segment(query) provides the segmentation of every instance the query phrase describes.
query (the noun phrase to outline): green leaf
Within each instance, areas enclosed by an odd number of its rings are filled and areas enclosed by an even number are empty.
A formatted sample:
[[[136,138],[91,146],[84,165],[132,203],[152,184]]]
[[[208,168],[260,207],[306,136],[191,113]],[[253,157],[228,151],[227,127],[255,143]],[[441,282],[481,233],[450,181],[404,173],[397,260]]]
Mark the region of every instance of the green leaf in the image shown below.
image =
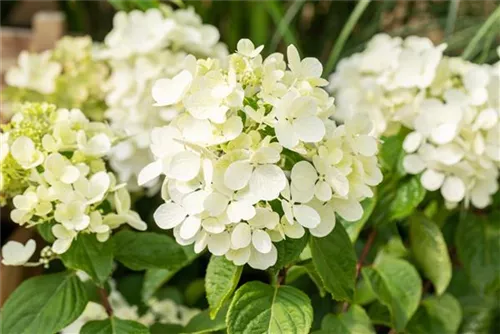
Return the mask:
[[[347,21],[344,25],[330,53],[327,63],[325,67],[325,73],[328,75],[333,71],[338,60],[341,54],[341,52],[346,42],[361,16],[369,4],[371,0],[361,0],[357,2],[356,6],[349,17]]]
[[[368,306],[368,314],[373,324],[382,325],[388,327],[392,327],[391,320],[391,314],[389,308],[385,306],[378,301],[376,301]]]
[[[152,334],[179,334],[184,333],[184,328],[182,325],[176,324],[172,324],[154,323],[149,329],[151,333]]]
[[[93,234],[81,234],[73,242],[68,251],[61,255],[61,259],[66,267],[77,270],[81,270],[85,272],[97,283],[102,286],[110,275],[112,271],[113,261],[113,244],[111,240],[104,242],[99,242]]]
[[[406,173],[398,173],[398,166],[401,162],[405,154],[403,147],[403,143],[407,133],[403,128],[397,135],[382,138],[383,143],[382,143],[379,155],[379,157],[382,169],[386,171],[384,175],[393,173],[400,177]]]
[[[85,324],[81,329],[80,334],[148,334],[150,333],[149,329],[145,326],[137,322],[129,320],[124,320],[113,316],[108,319],[96,321],[91,321]]]
[[[237,266],[223,256],[212,256],[208,265],[205,278],[205,287],[208,303],[210,307],[210,316],[213,320],[217,314],[219,310],[228,298],[229,298],[236,288],[242,272],[243,266]]]
[[[480,48],[478,47],[481,40],[487,35],[491,28],[498,30],[498,24],[500,21],[500,6],[495,9],[495,10],[488,18],[474,36],[465,49],[462,54],[462,58],[469,59],[473,56],[479,52]]]
[[[309,297],[301,291],[291,286],[271,286],[261,282],[253,281],[245,284],[237,290],[229,308],[226,320],[229,334],[251,333],[253,334],[266,333],[281,334],[298,334],[302,333],[307,334],[312,324],[313,316],[313,311]]]
[[[320,296],[323,297],[326,295],[326,290],[324,286],[323,282],[316,269],[313,263],[309,261],[309,263],[303,265],[302,267],[304,267],[308,275],[318,288]]]
[[[460,325],[462,316],[462,311],[459,302],[454,297],[449,294],[445,294],[439,297],[433,296],[422,301],[422,304],[417,311],[408,324],[406,332],[410,334],[445,333],[456,333]]]
[[[337,224],[333,231],[328,235],[322,238],[311,237],[310,244],[312,255],[312,260],[316,269],[324,284],[325,289],[332,294],[334,299],[351,301],[353,297],[354,293],[356,270],[356,255],[348,235],[341,224]]]
[[[183,330],[182,333],[191,333],[196,334],[207,333],[211,333],[223,330],[226,328],[226,324],[225,320],[227,315],[229,305],[225,304],[219,311],[215,319],[211,319],[210,314],[210,310],[205,310],[192,318]]]
[[[350,222],[343,220],[345,219],[339,218],[341,223],[344,227],[352,243],[356,241],[361,231],[371,215],[375,207],[376,201],[376,196],[366,199],[362,202],[363,210],[363,216],[358,221]]]
[[[141,293],[143,302],[149,300],[156,292],[159,289],[173,277],[177,273],[182,269],[189,265],[197,258],[202,254],[200,253],[195,253],[192,247],[182,247],[187,259],[174,268],[170,269],[150,269],[146,270],[144,278],[144,282]]]
[[[500,308],[482,308],[470,316],[466,318],[464,318],[464,322],[460,330],[460,334],[498,334],[500,331]]]
[[[405,218],[414,212],[417,207],[422,201],[424,199],[426,192],[425,188],[422,186],[418,177],[414,177],[398,186],[395,198],[392,202],[389,208],[389,220],[399,220]]]
[[[342,333],[371,334],[375,334],[375,332],[370,319],[363,308],[357,305],[351,305],[347,312],[339,314],[328,314],[323,318],[321,328],[323,333],[329,333],[333,334]]]
[[[288,238],[275,244],[278,252],[277,262],[271,269],[271,270],[277,271],[284,267],[286,267],[298,260],[299,256],[302,252],[306,246],[308,241],[308,234],[306,233],[302,238],[296,239]]]
[[[4,305],[2,311],[2,320],[1,333],[30,334],[51,334],[59,331],[67,326],[79,317],[85,308],[88,301],[84,285],[74,273],[69,273],[66,272],[54,274],[34,277],[23,282],[10,296]]]
[[[354,301],[355,304],[364,305],[366,305],[376,300],[376,296],[369,282],[368,282],[362,278],[361,278],[357,284],[355,292]]]
[[[393,325],[399,331],[403,330],[410,319],[417,309],[422,293],[422,283],[417,271],[413,266],[404,260],[389,257],[385,257],[372,268],[366,267],[362,269],[363,278],[369,282],[378,299],[381,303],[389,308]]]
[[[49,243],[53,243],[56,240],[54,236],[51,231],[52,227],[56,224],[47,222],[42,224],[37,225],[37,229],[38,233],[42,236],[43,239]]]
[[[149,232],[134,232],[130,230],[122,230],[114,236],[114,251],[116,259],[132,270],[157,269],[157,268],[174,269],[182,263],[186,261],[186,256],[181,246],[176,243],[173,239],[166,235]]]
[[[445,240],[438,226],[432,221],[421,215],[415,215],[410,220],[410,243],[412,252],[417,263],[424,273],[426,277],[432,281],[435,287],[437,294],[440,295],[445,291],[451,279],[452,273],[452,267]]]
[[[472,284],[482,293],[492,292],[500,288],[500,214],[493,214],[489,217],[485,216],[479,216],[469,212],[459,223],[456,233],[456,238],[455,242],[459,257]]]

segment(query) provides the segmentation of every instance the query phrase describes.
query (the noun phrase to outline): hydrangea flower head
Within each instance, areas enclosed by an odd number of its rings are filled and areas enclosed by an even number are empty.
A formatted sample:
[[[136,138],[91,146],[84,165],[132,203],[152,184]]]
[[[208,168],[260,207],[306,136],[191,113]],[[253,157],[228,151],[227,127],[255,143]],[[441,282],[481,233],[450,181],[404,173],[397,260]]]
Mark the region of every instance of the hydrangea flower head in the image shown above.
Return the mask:
[[[407,153],[402,164],[407,173],[418,175],[424,188],[430,191],[440,191],[447,205],[454,208],[460,202],[479,208],[484,208],[492,202],[492,195],[498,191],[498,182],[500,155],[500,119],[499,90],[500,62],[494,65],[477,65],[461,59],[441,56],[445,45],[435,46],[428,39],[412,36],[404,40],[383,35],[377,35],[368,44],[366,50],[342,61],[330,79],[330,87],[336,95],[341,116],[351,114],[364,114],[376,123],[375,135],[394,135],[402,126],[410,130],[404,141],[403,149]]]
[[[350,221],[359,219],[363,212],[360,201],[373,195],[371,188],[383,179],[376,160],[377,140],[369,135],[372,124],[364,117],[351,118],[342,126],[329,119],[334,113],[333,100],[322,87],[328,82],[321,78],[322,67],[318,60],[313,58],[301,59],[294,45],[288,47],[286,63],[282,54],[273,54],[264,59],[260,54],[262,47],[256,48],[250,40],[241,40],[235,53],[220,61],[216,59],[196,60],[192,55],[185,58],[187,68],[174,77],[156,80],[152,92],[157,106],[178,108],[179,112],[169,124],[152,130],[150,147],[155,159],[139,173],[139,183],[144,184],[165,174],[161,195],[165,201],[155,212],[154,218],[160,228],[173,230],[177,242],[183,245],[193,244],[197,253],[207,248],[212,254],[225,257],[238,265],[248,264],[254,268],[267,269],[277,261],[277,250],[274,244],[287,238],[301,238],[308,230],[313,236],[324,237],[334,229],[336,213]]]
[[[141,169],[153,159],[148,149],[150,142],[149,133],[153,127],[166,124],[179,112],[174,106],[158,108],[154,107],[151,92],[153,84],[157,79],[165,77],[170,78],[180,73],[185,67],[184,59],[187,54],[193,54],[199,57],[218,57],[227,53],[224,45],[219,42],[219,33],[215,27],[202,24],[201,19],[192,8],[173,10],[169,7],[161,5],[159,9],[150,9],[145,12],[137,11],[116,13],[113,23],[113,29],[106,37],[104,43],[95,52],[95,57],[106,61],[111,69],[111,76],[106,83],[105,91],[108,108],[106,114],[112,127],[125,131],[129,139],[121,142],[112,152],[110,159],[111,166],[117,173],[120,181],[127,182],[130,190],[139,190],[137,183],[137,176]],[[159,184],[152,182],[147,185],[151,194],[159,189]]]
[[[430,86],[436,75],[436,71],[446,45],[434,46],[430,39],[414,36],[410,36],[404,39],[397,37],[391,37],[385,34],[378,34],[369,41],[365,50],[339,62],[336,72],[331,75],[329,89],[336,95],[337,109],[336,119],[342,120],[355,113],[365,113],[374,123],[374,135],[390,135],[395,133],[399,130],[401,123],[412,121],[413,114],[409,113],[405,115],[409,120],[400,115],[410,107],[416,96]]]
[[[53,252],[60,254],[65,252],[79,233],[93,233],[99,241],[106,241],[113,229],[125,223],[139,230],[144,230],[146,225],[135,212],[130,210],[130,196],[121,184],[117,186],[115,176],[111,173],[107,172],[103,158],[108,154],[117,137],[105,123],[89,121],[79,109],[56,109],[55,105],[31,103],[27,103],[14,115],[9,124],[3,127],[2,140],[2,182],[1,187],[3,202],[10,198],[14,208],[11,212],[11,218],[15,223],[29,227],[45,224],[53,225],[52,232],[56,239],[52,247]],[[106,201],[109,205],[102,206]]]
[[[90,37],[65,37],[56,43],[55,49],[37,53],[21,52],[18,62],[18,66],[10,68],[6,74],[6,82],[8,86],[4,93],[6,100],[13,104],[25,102],[46,102],[55,104],[62,108],[81,108],[89,118],[102,121],[104,108],[103,83],[108,75],[108,70],[102,62],[95,61],[92,57],[92,41]]]

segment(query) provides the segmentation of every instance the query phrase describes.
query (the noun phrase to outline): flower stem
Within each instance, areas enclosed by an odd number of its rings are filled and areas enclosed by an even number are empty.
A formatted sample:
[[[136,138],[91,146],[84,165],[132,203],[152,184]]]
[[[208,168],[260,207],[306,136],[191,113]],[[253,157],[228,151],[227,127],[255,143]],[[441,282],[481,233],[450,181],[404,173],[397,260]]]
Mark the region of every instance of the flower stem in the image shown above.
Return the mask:
[[[373,229],[370,233],[363,249],[356,266],[356,274],[355,278],[356,282],[359,277],[363,264],[369,252],[377,234],[377,230]],[[346,312],[347,311],[349,307],[349,303],[345,301],[342,308],[342,312]]]
[[[107,290],[106,292],[105,288],[98,288],[99,295],[101,299],[101,303],[104,307],[108,316],[112,316],[113,315],[113,311],[108,299]]]

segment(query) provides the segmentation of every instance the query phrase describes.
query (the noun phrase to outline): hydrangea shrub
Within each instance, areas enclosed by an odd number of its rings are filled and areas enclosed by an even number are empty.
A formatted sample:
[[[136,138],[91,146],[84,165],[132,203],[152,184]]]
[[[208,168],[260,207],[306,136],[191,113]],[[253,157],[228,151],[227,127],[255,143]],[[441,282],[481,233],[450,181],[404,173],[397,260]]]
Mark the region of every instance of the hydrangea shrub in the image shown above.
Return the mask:
[[[229,55],[215,27],[204,24],[191,8],[175,10],[160,4],[152,9],[117,13],[104,43],[92,45],[89,38],[65,38],[52,50],[39,54],[22,53],[18,66],[8,71],[7,95],[17,113],[1,128],[1,204],[9,207],[11,220],[21,228],[34,228],[41,235],[26,242],[8,241],[2,247],[3,266],[42,266],[46,272],[23,282],[9,297],[2,308],[2,333],[316,333],[487,333],[498,327],[498,293],[500,289],[500,195],[498,188],[500,161],[500,62],[490,66],[448,56],[446,45],[434,45],[428,38],[375,35],[361,52],[341,60],[328,81],[318,59],[301,56],[292,44],[285,53],[266,54],[266,49],[243,38]]]

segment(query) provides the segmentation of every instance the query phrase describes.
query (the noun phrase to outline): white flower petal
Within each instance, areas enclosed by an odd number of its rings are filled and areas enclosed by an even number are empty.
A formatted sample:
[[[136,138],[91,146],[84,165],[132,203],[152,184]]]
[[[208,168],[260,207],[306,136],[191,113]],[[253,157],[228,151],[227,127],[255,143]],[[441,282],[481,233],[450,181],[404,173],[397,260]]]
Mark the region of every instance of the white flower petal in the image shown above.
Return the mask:
[[[220,256],[225,254],[230,248],[230,236],[228,232],[222,232],[224,233],[216,234],[211,234],[208,239],[208,248],[211,253],[217,256]]]
[[[279,196],[280,192],[285,189],[287,182],[286,176],[281,168],[275,165],[261,165],[256,167],[250,179],[249,183],[250,191],[262,200],[269,201],[275,199]]]
[[[466,189],[465,190],[465,185],[463,181],[459,177],[453,176],[448,176],[445,180],[441,188],[441,192],[443,196],[447,201],[452,202],[460,202],[464,198]]]
[[[330,186],[327,182],[323,181],[319,181],[315,186],[315,195],[317,199],[321,201],[326,202],[330,200],[332,196],[332,190]]]
[[[306,117],[300,117],[296,119],[293,123],[293,129],[297,135],[300,140],[307,143],[315,143],[320,141],[324,136],[326,131],[324,123],[321,119],[315,116],[308,116]]]
[[[171,202],[167,202],[159,206],[156,210],[154,214],[154,219],[156,223],[160,228],[165,229],[169,229],[173,228],[178,225],[186,218],[187,214],[183,207],[175,203]]]
[[[140,172],[138,176],[138,183],[139,185],[143,185],[153,180],[159,176],[162,172],[163,168],[163,165],[161,160],[157,160],[145,166]]]
[[[426,166],[425,162],[421,159],[419,155],[415,154],[411,154],[406,156],[405,156],[403,160],[403,166],[406,172],[410,173],[411,174],[418,174],[422,172],[426,167]]]
[[[206,197],[204,201],[204,209],[209,212],[213,217],[217,216],[221,214],[226,210],[229,200],[227,197],[222,194],[217,192],[213,192]]]
[[[248,261],[248,263],[252,268],[260,270],[265,270],[272,266],[276,263],[277,259],[277,250],[275,246],[271,244],[271,249],[268,253],[264,254],[252,249],[250,257]]]
[[[333,199],[331,202],[333,209],[343,218],[347,221],[356,221],[362,218],[363,212],[363,208],[359,202],[354,199]]]
[[[434,191],[440,188],[443,183],[445,178],[444,174],[432,169],[427,169],[422,175],[420,179],[423,187],[426,189],[430,191]]]
[[[446,165],[450,166],[455,164],[459,162],[463,158],[465,153],[463,149],[459,145],[452,143],[436,147],[436,159]]]
[[[187,240],[192,238],[197,234],[200,229],[201,225],[201,219],[195,216],[189,216],[182,222],[181,227],[179,233],[182,238]]]
[[[74,166],[70,165],[65,167],[62,174],[60,178],[61,182],[68,184],[70,184],[74,182],[79,178],[80,174],[80,172],[78,168]]]
[[[262,230],[258,229],[253,231],[252,236],[252,243],[256,250],[260,252],[265,254],[270,252],[272,248],[272,242],[270,237],[268,233]]]
[[[250,247],[244,247],[246,248],[242,248],[228,251],[227,255],[226,253],[226,258],[231,261],[236,265],[239,266],[243,265],[247,263],[250,257],[251,251],[250,252]]]
[[[375,138],[369,135],[360,135],[354,138],[354,146],[357,152],[364,156],[368,156],[367,157],[376,155],[377,151],[378,151],[377,142]]]
[[[403,149],[408,153],[412,153],[416,151],[419,147],[422,142],[423,138],[422,134],[419,134],[421,133],[415,131],[408,134],[405,138],[403,144]]]
[[[175,104],[179,102],[184,96],[188,90],[194,77],[188,70],[184,70],[171,79],[160,79],[155,82],[152,89],[152,94],[153,98],[156,102],[156,106],[165,106]]]
[[[205,219],[202,221],[202,226],[207,232],[217,234],[223,232],[225,229],[225,224],[218,219],[214,217],[210,217]]]
[[[238,161],[231,164],[227,169],[224,174],[224,182],[225,186],[232,190],[239,190],[245,187],[248,183],[252,174],[253,168],[249,162]]]
[[[298,223],[305,227],[309,228],[313,228],[317,226],[321,222],[320,216],[316,210],[311,207],[307,205],[293,205],[293,213]]]
[[[457,133],[457,125],[452,123],[445,123],[431,130],[431,138],[434,143],[442,145],[451,142],[456,135]]]
[[[197,191],[189,194],[183,197],[182,201],[182,205],[186,212],[191,215],[198,214],[199,214],[204,211],[204,202],[208,194],[203,190],[199,190]]]
[[[280,121],[275,124],[275,130],[276,136],[280,144],[284,147],[291,149],[298,145],[299,139],[294,130],[292,124],[286,121]]]
[[[234,223],[240,222],[242,219],[247,221],[254,217],[256,213],[254,206],[248,202],[244,201],[234,201],[229,204],[227,210],[227,214],[230,221]]]
[[[236,225],[231,234],[231,244],[233,249],[245,248],[246,247],[250,244],[252,237],[252,233],[250,228],[248,224],[244,223],[240,223]]]
[[[66,252],[70,247],[72,242],[72,239],[57,239],[53,244],[51,248],[56,254],[62,254]]]
[[[178,153],[174,155],[169,165],[168,172],[168,177],[183,181],[188,181],[194,179],[198,174],[200,170],[201,166],[201,161],[200,156],[193,152],[189,151],[184,151]]]
[[[300,238],[305,234],[305,230],[303,226],[295,222],[294,224],[290,224],[284,215],[282,218],[282,222],[285,235],[288,237],[296,239]]]
[[[310,162],[304,161],[300,161],[294,165],[291,171],[291,179],[292,185],[298,190],[308,190],[314,187],[314,185],[317,181],[318,177],[316,170]]]

